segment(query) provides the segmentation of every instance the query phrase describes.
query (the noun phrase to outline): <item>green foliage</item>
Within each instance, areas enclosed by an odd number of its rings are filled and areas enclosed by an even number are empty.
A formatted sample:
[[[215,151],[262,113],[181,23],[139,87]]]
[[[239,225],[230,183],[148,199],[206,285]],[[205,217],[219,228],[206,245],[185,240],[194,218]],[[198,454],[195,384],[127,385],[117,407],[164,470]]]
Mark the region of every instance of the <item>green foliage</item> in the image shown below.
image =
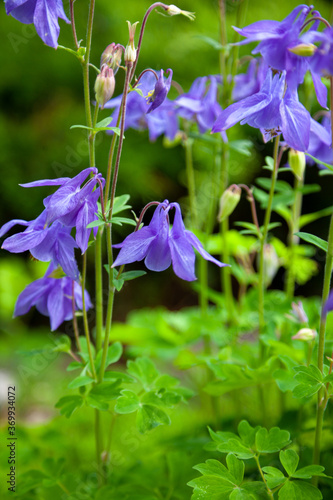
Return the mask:
[[[127,371],[130,376],[136,379],[138,387],[134,390],[122,389],[114,409],[117,413],[121,414],[136,413],[136,423],[140,433],[145,433],[160,425],[168,425],[171,421],[168,412],[171,409],[181,401],[185,401],[191,397],[192,392],[178,385],[179,381],[175,378],[168,375],[161,375],[151,360],[147,358],[139,358],[134,361],[129,360],[127,364]]]
[[[191,499],[196,500],[252,500],[259,497],[255,494],[263,492],[263,484],[259,482],[252,482],[244,481],[244,472],[245,466],[243,461],[238,459],[235,455],[229,453],[226,458],[227,467],[217,460],[209,459],[205,463],[193,467],[203,475],[193,480],[188,483],[189,486],[195,488]]]

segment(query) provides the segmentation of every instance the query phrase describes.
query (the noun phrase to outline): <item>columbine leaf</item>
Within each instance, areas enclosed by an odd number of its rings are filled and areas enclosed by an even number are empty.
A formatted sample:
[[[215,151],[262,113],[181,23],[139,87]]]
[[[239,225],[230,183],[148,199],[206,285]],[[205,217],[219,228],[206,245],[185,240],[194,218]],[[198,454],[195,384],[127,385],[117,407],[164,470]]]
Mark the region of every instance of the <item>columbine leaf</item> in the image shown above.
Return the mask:
[[[77,377],[68,384],[68,388],[71,389],[73,389],[87,385],[88,385],[94,382],[94,379],[90,378],[92,377],[87,376],[83,375],[85,376],[81,376]]]
[[[138,397],[133,391],[127,390],[126,389],[121,391],[121,396],[119,397],[115,406],[115,411],[120,414],[123,414],[132,413],[136,411],[140,408],[140,401]]]
[[[288,481],[279,491],[278,496],[279,500],[321,500],[322,496],[320,492],[317,488],[310,484],[302,481]]]
[[[56,408],[60,408],[60,413],[68,418],[72,415],[75,410],[83,405],[83,400],[81,396],[77,395],[72,395],[74,396],[66,396],[62,398],[57,402],[55,406]]]
[[[267,482],[269,488],[273,489],[280,485],[284,483],[287,479],[282,472],[278,469],[274,467],[268,466],[262,468],[265,474],[265,478]]]
[[[151,360],[147,358],[142,357],[135,360],[137,361],[128,360],[127,365],[128,373],[132,376],[140,381],[146,391],[149,391],[159,374],[154,364]]]
[[[268,431],[264,428],[259,429],[256,435],[256,447],[258,452],[263,453],[273,453],[279,451],[283,448],[290,443],[290,433],[287,431],[281,430],[277,427],[273,427]]]
[[[245,420],[244,420],[239,423],[238,428],[238,432],[244,444],[252,448],[255,444],[255,436],[260,427],[258,426],[254,428]]]
[[[238,486],[242,483],[244,475],[245,465],[243,461],[236,458],[236,456],[232,454],[228,454],[226,458],[226,460],[227,466],[231,474],[234,478],[235,482]]]
[[[308,384],[312,384],[314,385],[318,383],[322,383],[323,381],[323,376],[320,370],[314,365],[306,366],[301,366],[303,365],[294,367],[294,369],[297,373],[296,372],[295,378],[298,382]]]
[[[123,217],[114,217],[112,216],[111,220],[112,224],[114,224],[122,226],[122,224],[127,224],[136,227],[137,223],[132,219],[127,218]]]
[[[302,232],[298,232],[294,235],[298,236],[305,241],[314,245],[327,253],[328,247],[328,243],[324,240],[316,236],[309,233]]]
[[[317,476],[328,477],[327,475],[322,472],[326,469],[324,467],[317,465],[311,465],[302,468],[293,473],[292,476],[294,478],[305,479],[309,479],[313,477],[313,476]]]
[[[284,451],[280,451],[279,457],[282,464],[289,476],[292,476],[296,470],[298,465],[299,460],[299,456],[298,455],[295,451],[291,449],[288,449]]]
[[[113,207],[112,214],[114,215],[131,208],[133,208],[129,205],[127,205],[128,200],[130,199],[130,195],[126,194],[123,195],[115,197]]]
[[[333,165],[331,164],[326,163],[316,158],[308,153],[304,153],[311,158],[318,164],[320,164],[324,166],[330,170],[333,171]]]
[[[138,429],[140,433],[144,433],[151,430],[160,425],[169,425],[171,422],[169,416],[160,408],[152,405],[144,404],[139,408],[137,415],[137,419],[136,420]]]
[[[118,362],[122,355],[123,350],[122,345],[120,342],[116,342],[109,346],[106,360],[105,364],[105,368],[106,368],[110,365],[115,363]],[[96,369],[98,371],[99,371],[103,354],[103,350],[100,350],[97,355],[95,363]]]

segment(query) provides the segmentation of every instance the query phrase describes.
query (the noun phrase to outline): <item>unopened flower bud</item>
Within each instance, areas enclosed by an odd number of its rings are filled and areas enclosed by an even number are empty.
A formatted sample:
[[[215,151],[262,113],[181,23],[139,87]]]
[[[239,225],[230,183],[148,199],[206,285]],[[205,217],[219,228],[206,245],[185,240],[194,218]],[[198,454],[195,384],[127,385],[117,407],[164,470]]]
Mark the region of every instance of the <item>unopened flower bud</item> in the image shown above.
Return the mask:
[[[98,75],[96,79],[94,88],[97,102],[103,110],[105,103],[110,100],[114,92],[115,88],[115,81],[113,69],[109,68],[106,64],[102,66],[101,72]]]
[[[268,287],[273,280],[280,266],[280,261],[278,256],[273,245],[269,244],[265,244],[263,253],[264,267],[265,285]]]
[[[303,305],[301,301],[298,301],[298,303],[293,302],[292,305],[292,310],[294,315],[298,320],[301,323],[308,323],[308,318],[304,310]]]
[[[288,161],[289,165],[295,176],[298,180],[302,180],[303,179],[306,162],[305,154],[302,152],[293,149],[289,149],[288,156]]]
[[[134,42],[134,38],[137,22],[132,25],[129,21],[127,21],[129,30],[129,42],[127,46],[126,46],[124,58],[126,63],[130,62],[134,63],[136,59],[136,50]]]
[[[291,52],[297,55],[302,56],[309,57],[313,55],[316,52],[317,48],[316,46],[310,43],[309,44],[301,43],[300,44],[288,49]]]
[[[297,333],[297,334],[292,337],[293,340],[308,341],[312,341],[316,338],[317,334],[318,333],[314,330],[309,328],[301,328]]]
[[[241,189],[238,185],[234,184],[226,189],[222,195],[220,199],[219,211],[218,216],[218,220],[221,221],[227,217],[233,212],[237,205],[240,200],[241,194]]]
[[[101,58],[101,62],[100,64],[102,68],[105,64],[107,65],[112,69],[115,75],[120,65],[122,56],[123,48],[120,44],[115,44],[113,41],[111,44],[107,46],[105,50],[103,52]]]
[[[178,6],[173,5],[169,5],[166,10],[166,11],[170,16],[179,15],[183,15],[187,17],[191,20],[194,20],[195,18],[195,13],[187,11],[182,10],[177,7]]]

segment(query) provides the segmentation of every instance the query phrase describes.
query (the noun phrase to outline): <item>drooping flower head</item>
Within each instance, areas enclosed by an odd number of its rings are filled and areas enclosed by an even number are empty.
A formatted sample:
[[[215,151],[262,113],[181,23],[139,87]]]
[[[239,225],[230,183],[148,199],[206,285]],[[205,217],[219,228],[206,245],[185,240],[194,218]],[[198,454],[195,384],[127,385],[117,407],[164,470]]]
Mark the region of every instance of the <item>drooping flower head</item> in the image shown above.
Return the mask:
[[[57,278],[53,277],[53,273],[56,269],[55,263],[51,263],[48,268],[43,278],[39,279],[28,285],[20,295],[17,300],[14,312],[14,317],[20,316],[26,314],[34,305],[41,314],[50,317],[51,331],[56,330],[62,322],[73,318],[73,312],[72,295],[74,289],[75,309],[83,309],[82,300],[82,289],[79,284],[68,277]],[[85,290],[85,304],[87,309],[91,309],[92,305],[88,292]]]
[[[222,109],[217,100],[217,93],[219,77],[213,76],[201,77],[195,79],[188,93],[181,94],[175,101],[175,105],[177,106],[177,114],[186,119],[197,123],[200,133],[204,133],[212,127],[218,115],[221,113]]]
[[[310,123],[310,116],[308,112],[298,100],[297,91],[288,89],[285,94],[285,73],[273,75],[272,71],[268,70],[266,78],[259,92],[233,104],[221,112],[212,129],[213,133],[226,130],[239,122],[260,129],[266,142],[273,137],[282,133],[289,146],[298,151],[306,151],[309,145]]]
[[[25,24],[34,24],[37,32],[46,45],[57,48],[60,29],[58,21],[58,17],[69,23],[70,22],[64,12],[62,0],[5,0],[5,6],[7,15],[10,15],[19,21]]]
[[[151,104],[147,111],[147,114],[159,107],[165,100],[168,93],[170,89],[172,77],[173,73],[171,69],[168,69],[169,75],[165,82],[164,75],[164,71],[162,70],[160,71],[160,75],[156,83],[153,91],[149,92],[147,102]]]
[[[151,112],[147,113],[149,109],[145,96],[149,95],[150,91],[156,85],[156,79],[152,72],[148,71],[143,74],[137,87],[141,92],[134,91],[130,92],[127,98],[127,103],[125,121],[125,129],[132,128],[136,130],[144,130],[148,129],[149,135],[149,139],[152,141],[156,140],[159,136],[164,134],[171,142],[174,139],[179,129],[178,117],[175,111],[174,103],[166,97],[160,105]],[[114,109],[112,116],[113,123],[115,123],[119,114],[122,97],[122,94],[106,103],[104,108]]]
[[[190,231],[186,230],[182,218],[180,207],[178,203],[170,203],[167,199],[163,203],[159,203],[155,211],[150,224],[129,235],[122,243],[113,246],[121,249],[112,267],[114,267],[145,259],[145,265],[150,270],[159,272],[165,270],[172,264],[175,274],[182,279],[188,281],[192,281],[196,279],[195,272],[195,249],[207,260],[221,267],[226,266],[205,251],[201,243],[195,235]],[[169,226],[169,213],[171,209],[175,210],[174,219],[171,230]]]

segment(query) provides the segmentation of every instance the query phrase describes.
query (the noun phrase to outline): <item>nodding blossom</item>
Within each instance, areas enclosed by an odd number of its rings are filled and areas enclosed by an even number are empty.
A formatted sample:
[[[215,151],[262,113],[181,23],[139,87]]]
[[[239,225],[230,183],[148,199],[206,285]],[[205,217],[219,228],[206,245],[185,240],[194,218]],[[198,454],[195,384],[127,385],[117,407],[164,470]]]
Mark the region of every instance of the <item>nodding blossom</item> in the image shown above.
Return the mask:
[[[188,281],[196,280],[195,271],[195,254],[194,249],[198,251],[201,256],[207,260],[212,262],[220,267],[226,266],[206,252],[198,238],[190,231],[186,230],[182,218],[181,210],[178,203],[170,203],[167,199],[162,203],[158,204],[151,221],[149,225],[142,228],[126,237],[123,242],[113,246],[121,249],[112,267],[120,266],[126,264],[145,259],[145,265],[150,270],[159,272],[167,269],[171,264],[176,275],[182,279]],[[169,213],[173,208],[175,212],[174,218],[171,230],[169,226]]]
[[[62,0],[5,0],[5,6],[7,15],[10,15],[22,23],[27,24],[34,24],[38,34],[45,44],[57,49],[60,30],[58,19],[59,18],[63,19],[66,23],[70,23],[64,11]]]

